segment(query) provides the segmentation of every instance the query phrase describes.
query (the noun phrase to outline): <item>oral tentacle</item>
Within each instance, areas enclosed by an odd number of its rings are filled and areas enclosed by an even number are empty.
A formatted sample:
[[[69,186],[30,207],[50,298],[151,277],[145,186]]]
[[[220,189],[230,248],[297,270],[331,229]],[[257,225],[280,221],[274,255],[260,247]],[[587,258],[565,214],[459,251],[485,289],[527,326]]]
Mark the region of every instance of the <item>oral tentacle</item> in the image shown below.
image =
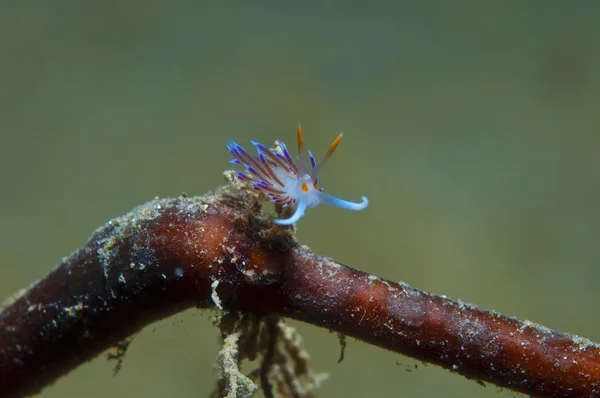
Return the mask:
[[[365,209],[369,203],[368,199],[364,196],[361,197],[362,201],[358,203],[344,200],[328,194],[322,191],[318,191],[314,193],[316,194],[320,203],[326,204],[332,206],[344,209],[357,211]]]
[[[304,200],[300,200],[297,207],[295,211],[291,217],[286,219],[275,219],[273,220],[275,224],[281,225],[283,226],[287,225],[291,225],[297,222],[304,214],[307,208],[307,204]]]

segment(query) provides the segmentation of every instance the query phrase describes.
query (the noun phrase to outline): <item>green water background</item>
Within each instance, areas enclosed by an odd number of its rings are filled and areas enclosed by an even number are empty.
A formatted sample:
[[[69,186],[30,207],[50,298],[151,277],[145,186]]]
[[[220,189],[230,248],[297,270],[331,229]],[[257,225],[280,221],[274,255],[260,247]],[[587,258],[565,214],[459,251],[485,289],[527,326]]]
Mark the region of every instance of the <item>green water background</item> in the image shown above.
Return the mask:
[[[564,331],[600,340],[599,287],[600,273],[600,3],[589,1],[456,1],[380,3],[332,1],[286,2],[116,1],[5,1],[0,2],[0,239],[0,298],[38,279],[85,240],[97,226],[155,196],[201,194],[224,183],[221,174],[230,158],[224,146],[228,140],[271,142],[278,138],[293,144],[295,124],[302,121],[308,145],[319,157],[342,128],[347,135],[320,178],[328,192],[353,201],[368,195],[371,206],[361,213],[322,207],[310,211],[299,225],[299,239],[317,252],[366,271]],[[84,365],[43,392],[42,397],[205,397],[214,386],[218,331],[211,326],[211,312],[190,311],[148,327],[134,340],[118,377],[103,357]],[[312,358],[313,369],[332,374],[321,390],[321,397],[510,397],[518,394],[479,385],[443,370],[351,340],[343,363],[336,364],[339,349],[335,335],[307,325],[298,325]]]

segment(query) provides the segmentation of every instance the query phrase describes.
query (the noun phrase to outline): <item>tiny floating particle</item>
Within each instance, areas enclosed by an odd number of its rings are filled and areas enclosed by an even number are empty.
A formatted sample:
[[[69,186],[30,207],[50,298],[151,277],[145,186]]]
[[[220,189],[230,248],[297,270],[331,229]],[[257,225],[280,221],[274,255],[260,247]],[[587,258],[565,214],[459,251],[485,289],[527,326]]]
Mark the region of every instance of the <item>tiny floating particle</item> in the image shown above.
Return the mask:
[[[312,153],[304,145],[302,130],[299,124],[297,130],[298,152],[297,163],[292,157],[284,143],[278,140],[275,149],[270,149],[255,141],[251,141],[257,151],[258,155],[249,154],[243,147],[233,141],[229,142],[227,146],[234,158],[229,163],[245,166],[246,172],[239,171],[236,175],[237,180],[246,182],[256,190],[263,192],[271,201],[284,207],[291,207],[296,209],[291,217],[286,219],[275,219],[274,222],[279,225],[290,225],[296,223],[304,214],[307,208],[313,208],[322,203],[349,210],[364,210],[368,205],[368,200],[364,195],[360,203],[346,201],[324,193],[322,188],[317,188],[318,175],[336,149],[344,134],[340,133],[331,145],[321,161],[317,163]],[[310,162],[310,171],[308,166]]]

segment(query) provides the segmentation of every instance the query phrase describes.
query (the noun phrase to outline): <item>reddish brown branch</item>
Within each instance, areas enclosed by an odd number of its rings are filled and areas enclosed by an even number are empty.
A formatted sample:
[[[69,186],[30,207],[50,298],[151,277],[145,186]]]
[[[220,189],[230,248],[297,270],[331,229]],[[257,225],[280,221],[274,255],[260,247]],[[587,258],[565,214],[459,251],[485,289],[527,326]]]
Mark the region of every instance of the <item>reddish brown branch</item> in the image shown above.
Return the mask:
[[[224,308],[263,314],[279,315],[300,320],[338,332],[390,350],[442,366],[460,374],[539,397],[600,397],[600,347],[584,339],[555,332],[538,325],[520,321],[421,291],[403,284],[384,280],[344,266],[310,252],[307,248],[296,243],[289,232],[273,225],[259,214],[260,206],[250,198],[230,197],[221,195],[153,201],[99,229],[88,242],[40,281],[3,304],[0,310],[0,397],[15,397],[34,393],[149,323],[190,307],[213,307],[218,299]]]

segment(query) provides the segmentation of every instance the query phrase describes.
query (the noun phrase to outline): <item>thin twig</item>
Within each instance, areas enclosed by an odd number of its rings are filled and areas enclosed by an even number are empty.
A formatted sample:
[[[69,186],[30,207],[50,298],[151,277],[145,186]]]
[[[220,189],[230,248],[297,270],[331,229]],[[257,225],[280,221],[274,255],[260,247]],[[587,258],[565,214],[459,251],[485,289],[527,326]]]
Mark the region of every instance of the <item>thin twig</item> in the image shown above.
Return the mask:
[[[154,200],[101,227],[86,244],[66,259],[44,278],[0,306],[0,397],[16,397],[32,394],[152,322],[190,307],[214,308],[216,296],[222,308],[264,315],[275,315],[298,319],[403,354],[438,365],[465,376],[539,397],[600,397],[600,346],[579,337],[559,333],[527,321],[520,321],[416,289],[405,284],[385,280],[345,266],[315,254],[295,241],[290,230],[273,225],[252,197],[218,194],[201,197]]]
[[[264,392],[265,398],[274,398],[273,391],[273,387],[269,380],[269,373],[273,364],[273,359],[276,352],[279,331],[277,325],[278,321],[277,317],[273,318],[268,318],[265,322],[265,331],[267,334],[267,345],[264,357],[260,370],[260,374],[261,386]]]

